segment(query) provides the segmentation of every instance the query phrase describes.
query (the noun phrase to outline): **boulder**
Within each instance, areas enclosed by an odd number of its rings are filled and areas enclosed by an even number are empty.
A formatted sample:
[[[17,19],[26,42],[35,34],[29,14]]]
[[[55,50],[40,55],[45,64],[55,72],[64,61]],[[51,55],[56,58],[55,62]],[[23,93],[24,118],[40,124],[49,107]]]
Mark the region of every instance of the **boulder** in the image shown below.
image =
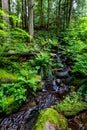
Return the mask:
[[[35,125],[34,130],[66,130],[68,125],[67,120],[64,116],[60,114],[55,110],[52,108],[47,108],[43,110],[41,110],[41,111],[37,121]]]

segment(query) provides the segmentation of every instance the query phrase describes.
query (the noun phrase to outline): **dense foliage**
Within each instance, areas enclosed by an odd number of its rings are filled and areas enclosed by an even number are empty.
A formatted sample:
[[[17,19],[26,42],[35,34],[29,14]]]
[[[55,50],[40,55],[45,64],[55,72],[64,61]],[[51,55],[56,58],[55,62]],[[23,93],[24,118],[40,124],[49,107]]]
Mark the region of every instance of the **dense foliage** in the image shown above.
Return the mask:
[[[87,39],[86,41],[87,34],[87,30],[86,26],[87,22],[87,17],[82,17],[84,18],[79,18],[77,22],[75,21],[73,21],[71,25],[67,31],[64,35],[64,42],[66,43],[66,47],[64,44],[64,48],[65,48],[63,52],[66,55],[67,59],[67,63],[71,66],[72,70],[73,80],[72,78],[73,82],[73,84],[77,89],[78,87],[78,91],[83,92],[81,93],[85,96],[85,100],[87,100],[86,98],[87,94],[87,78],[86,80],[87,76],[87,53],[86,55],[87,47]]]
[[[34,16],[34,23],[35,29],[34,39],[30,34],[28,29],[29,27],[29,7],[27,4],[23,5],[22,1],[17,0],[17,4],[12,0],[11,6],[14,6],[14,9],[10,7],[11,10],[9,14],[4,11],[0,9],[0,68],[1,66],[0,73],[0,114],[8,115],[16,111],[21,107],[23,103],[27,101],[29,94],[34,96],[38,91],[42,91],[43,86],[43,80],[52,76],[63,68],[66,64],[70,66],[71,70],[71,75],[72,79],[70,85],[71,95],[67,96],[63,101],[57,104],[55,108],[58,112],[62,112],[66,116],[71,116],[75,115],[84,110],[87,109],[87,51],[87,17],[78,17],[81,16],[86,16],[83,9],[81,13],[82,6],[81,5],[82,3],[85,8],[84,2],[81,0],[80,1],[76,0],[72,1],[73,0],[66,0],[60,1],[62,0],[48,1],[39,1],[35,0],[34,11],[35,11]],[[54,82],[54,86],[57,81],[58,86],[62,79],[56,79],[56,82]],[[54,116],[55,114],[55,110],[53,110],[53,116],[52,120],[55,124]],[[62,60],[58,59],[57,54],[62,58]],[[55,56],[57,59],[56,64],[54,60]],[[48,114],[51,114],[51,109],[49,109]],[[56,118],[56,123],[60,123],[59,122]],[[36,124],[38,130],[38,124]],[[71,93],[75,90],[76,92]],[[62,125],[61,123],[57,125]],[[58,114],[56,111],[56,115]],[[16,14],[17,16],[13,15]],[[22,19],[21,21],[20,16]],[[80,94],[79,96],[78,91]],[[44,111],[40,112],[43,113]],[[47,121],[47,114],[46,119]]]

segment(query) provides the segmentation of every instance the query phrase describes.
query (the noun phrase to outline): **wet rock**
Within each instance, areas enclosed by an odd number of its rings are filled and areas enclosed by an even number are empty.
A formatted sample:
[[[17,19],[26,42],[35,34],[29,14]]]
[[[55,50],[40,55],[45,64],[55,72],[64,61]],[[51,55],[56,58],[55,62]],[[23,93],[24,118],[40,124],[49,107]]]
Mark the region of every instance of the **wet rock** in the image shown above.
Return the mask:
[[[63,83],[68,85],[70,83],[71,79],[71,77],[66,77],[68,78],[61,79]]]
[[[52,76],[50,77],[45,80],[44,81],[44,85],[43,90],[45,91],[46,90],[57,91],[58,89],[58,85],[57,85],[55,76]]]
[[[50,122],[46,122],[46,124],[44,130],[58,130],[55,125]]]
[[[57,55],[56,58],[57,62],[61,62],[61,60],[60,55]]]
[[[52,108],[47,108],[41,111],[37,121],[35,125],[34,130],[57,130],[61,129],[62,130],[66,130],[68,125],[67,120],[64,116],[58,113],[57,112],[57,111]]]
[[[70,70],[71,71],[70,67],[69,67],[65,65],[66,66],[61,69],[63,70],[58,71],[56,75],[56,77],[61,78],[65,78],[70,77],[69,74]]]
[[[57,77],[60,78],[65,78],[69,77],[69,75],[68,71],[61,71],[57,73]]]
[[[62,83],[61,82],[59,89],[58,88],[58,93],[61,94],[65,93],[69,91],[69,87],[66,85]]]
[[[46,108],[51,106],[55,104],[57,101],[58,103],[60,99],[59,98],[57,93],[53,92],[52,92],[48,91],[50,92],[38,93],[38,96],[36,98],[39,108],[40,109]]]

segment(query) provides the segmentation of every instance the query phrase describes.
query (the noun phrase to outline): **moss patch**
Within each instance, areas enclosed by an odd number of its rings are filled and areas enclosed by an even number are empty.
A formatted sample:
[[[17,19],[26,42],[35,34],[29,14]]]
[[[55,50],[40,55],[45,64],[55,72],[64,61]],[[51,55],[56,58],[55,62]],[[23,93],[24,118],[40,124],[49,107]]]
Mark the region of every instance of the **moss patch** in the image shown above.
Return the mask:
[[[7,106],[5,110],[5,114],[8,115],[16,111],[17,111],[21,104],[19,104],[16,100],[15,102],[15,98],[12,94],[12,96],[7,97]]]
[[[9,73],[2,69],[0,69],[0,84],[3,83],[10,83],[18,81],[17,80],[17,79],[14,75]]]
[[[55,110],[52,108],[47,108],[41,111],[35,126],[34,130],[44,130],[44,128],[45,128],[47,123],[53,124],[51,125],[53,126],[54,125],[55,128],[60,129],[61,127],[62,130],[66,130],[67,126],[67,121],[65,117],[64,117]]]

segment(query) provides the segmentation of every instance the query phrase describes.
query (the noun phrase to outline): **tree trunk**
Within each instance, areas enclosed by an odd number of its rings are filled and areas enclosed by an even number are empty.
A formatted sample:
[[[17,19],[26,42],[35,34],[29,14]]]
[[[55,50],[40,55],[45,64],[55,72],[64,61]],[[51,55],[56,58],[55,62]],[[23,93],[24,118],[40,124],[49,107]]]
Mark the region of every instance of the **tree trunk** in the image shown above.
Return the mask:
[[[11,11],[10,5],[10,3],[11,5],[10,0],[8,0],[8,4],[9,12],[10,15]]]
[[[24,12],[25,16],[24,14],[25,18],[24,16],[25,24],[25,31],[27,27],[27,22],[26,24],[27,20],[27,12],[26,5],[27,7],[26,0],[25,1],[25,14]]]
[[[24,16],[24,0],[22,0],[22,29],[26,28],[25,27],[25,23]]]
[[[47,15],[47,28],[49,31],[49,25],[50,13],[50,0],[48,0],[48,4]]]
[[[61,20],[60,16],[61,18],[60,14],[61,4],[61,0],[59,0],[58,5],[59,5],[58,8],[58,23],[57,27],[58,25],[57,29],[57,33],[59,36],[60,28],[60,18]]]
[[[28,11],[29,15],[29,26],[28,24],[29,28],[29,34],[33,37],[34,32],[33,21],[33,8],[34,4],[33,0],[29,0],[29,13]]]
[[[9,11],[9,1],[7,0],[2,0],[2,9],[6,12],[8,13]]]
[[[39,11],[40,15],[39,24],[42,29],[43,25],[43,0],[39,0],[38,3],[39,1]]]
[[[2,8],[2,0],[0,0],[0,8]]]
[[[70,24],[72,15],[72,10],[73,0],[70,0],[70,2],[69,13],[68,24]]]
[[[2,0],[2,9],[7,13],[9,13],[9,0]],[[9,18],[7,17],[3,17],[3,19],[9,22]]]

